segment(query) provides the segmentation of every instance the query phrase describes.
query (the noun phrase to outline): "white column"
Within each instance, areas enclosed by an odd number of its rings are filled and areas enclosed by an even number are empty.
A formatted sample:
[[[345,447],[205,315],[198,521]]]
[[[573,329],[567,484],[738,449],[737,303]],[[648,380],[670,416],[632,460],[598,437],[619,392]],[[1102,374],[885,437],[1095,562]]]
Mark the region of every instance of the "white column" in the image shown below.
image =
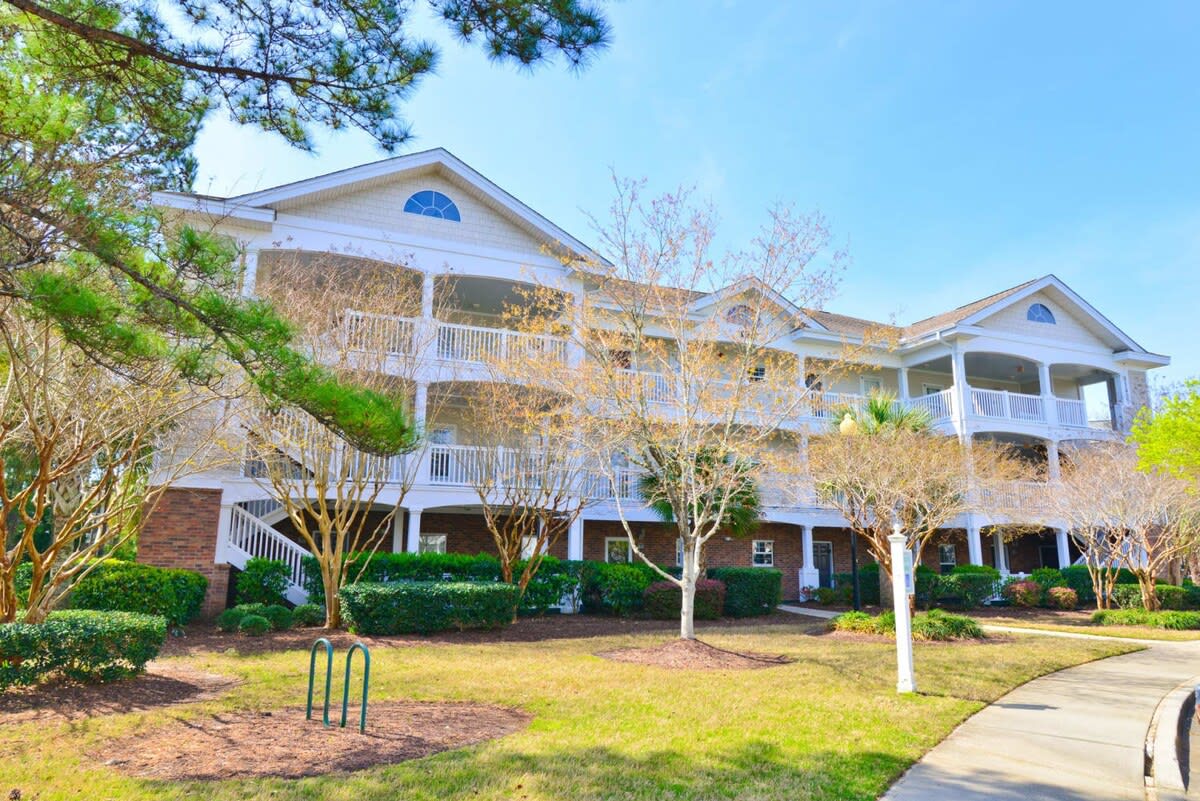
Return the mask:
[[[1055,530],[1059,567],[1061,569],[1069,566],[1070,562],[1069,536],[1067,530],[1059,528]]]
[[[1002,534],[998,532],[993,534],[993,546],[995,558],[995,567],[1003,574],[1010,572]]]
[[[898,371],[898,394],[901,401],[907,400],[910,396],[909,392],[908,371],[908,367],[900,367]]]
[[[580,561],[584,559],[584,544],[583,540],[584,530],[584,521],[582,517],[577,517],[572,523],[568,530],[567,547],[567,560]]]
[[[243,265],[242,294],[247,297],[253,296],[255,292],[257,283],[257,264],[258,250],[249,251],[244,254]]]
[[[799,572],[799,587],[818,587],[820,582],[820,575],[815,566],[812,532],[812,527],[804,524],[801,528],[802,548],[802,565]],[[809,598],[802,598],[803,601]]]
[[[426,423],[428,392],[428,382],[416,382],[414,388],[413,414],[414,422],[419,428],[423,429]]]
[[[214,564],[225,564],[229,563],[228,547],[232,524],[232,515],[233,503],[222,503],[220,509],[214,559]]]
[[[968,524],[966,532],[968,551],[968,560],[971,565],[983,565],[982,552],[981,533],[980,526],[972,520]]]
[[[1050,425],[1057,425],[1057,406],[1052,384],[1049,364],[1045,362],[1038,363],[1040,393],[1045,410],[1046,422]]]
[[[392,553],[398,553],[403,552],[405,548],[404,513],[403,509],[397,509],[393,517],[392,524]]]
[[[420,550],[420,541],[421,521],[422,509],[408,509],[408,516],[407,539],[407,551],[410,553],[418,553]]]
[[[897,656],[897,693],[912,693],[916,691],[913,661],[913,647],[907,583],[907,566],[912,563],[906,561],[907,549],[906,537],[901,533],[900,526],[896,525],[893,529],[894,533],[888,537],[891,555],[893,594]]]
[[[421,313],[422,318],[426,320],[433,320],[434,291],[434,277],[432,273],[424,273],[422,280]]]
[[[584,291],[581,287],[572,294],[572,331],[568,338],[567,349],[568,366],[577,367],[582,364],[584,357],[583,347],[580,345],[584,323]]]
[[[1056,482],[1061,479],[1061,466],[1058,442],[1050,438],[1047,442],[1046,448],[1047,450],[1047,465],[1048,477],[1050,481]]]
[[[953,405],[955,423],[960,439],[967,440],[968,436],[966,423],[970,399],[970,393],[967,381],[964,356],[956,342],[952,355],[952,387],[951,398]]]

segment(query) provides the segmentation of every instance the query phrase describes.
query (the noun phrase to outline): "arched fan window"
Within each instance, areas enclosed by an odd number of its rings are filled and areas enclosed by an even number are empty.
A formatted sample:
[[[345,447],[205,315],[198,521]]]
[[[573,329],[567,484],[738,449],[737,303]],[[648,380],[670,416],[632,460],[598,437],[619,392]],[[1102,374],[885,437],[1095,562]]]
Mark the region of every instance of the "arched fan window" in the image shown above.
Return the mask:
[[[1029,308],[1027,314],[1027,319],[1034,322],[1050,324],[1055,324],[1056,322],[1053,314],[1049,308],[1043,304],[1039,303],[1034,303]]]
[[[434,190],[423,190],[415,193],[405,202],[403,212],[458,222],[462,221],[458,207],[450,198],[443,194]]]

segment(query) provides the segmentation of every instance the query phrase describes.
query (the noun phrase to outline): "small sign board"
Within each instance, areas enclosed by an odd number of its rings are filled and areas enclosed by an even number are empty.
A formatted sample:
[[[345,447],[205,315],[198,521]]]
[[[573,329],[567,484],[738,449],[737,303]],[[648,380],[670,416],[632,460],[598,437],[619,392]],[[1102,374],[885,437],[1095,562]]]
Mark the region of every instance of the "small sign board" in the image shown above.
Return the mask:
[[[904,549],[904,570],[905,590],[907,595],[912,596],[915,594],[914,572],[914,563],[912,549]]]

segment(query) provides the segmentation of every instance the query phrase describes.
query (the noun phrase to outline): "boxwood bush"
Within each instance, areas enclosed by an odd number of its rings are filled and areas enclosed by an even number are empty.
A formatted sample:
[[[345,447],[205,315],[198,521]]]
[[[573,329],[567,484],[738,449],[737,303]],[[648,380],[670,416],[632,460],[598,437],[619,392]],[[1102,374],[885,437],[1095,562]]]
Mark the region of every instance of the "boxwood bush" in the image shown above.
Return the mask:
[[[644,609],[648,616],[657,619],[679,619],[681,611],[682,593],[680,586],[668,581],[661,581],[650,584],[644,592]],[[694,599],[694,619],[712,620],[720,618],[725,604],[725,586],[722,582],[711,579],[698,579]]]
[[[707,571],[708,578],[724,582],[726,590],[725,595],[724,615],[731,617],[744,617],[770,614],[777,608],[781,600],[782,586],[782,573],[777,569],[754,567],[714,567]]]
[[[975,620],[965,616],[948,613],[938,608],[928,612],[915,615],[911,623],[914,640],[941,641],[960,639],[982,639],[985,635]],[[889,611],[874,617],[862,612],[849,612],[839,616],[831,622],[835,630],[895,637],[895,614]]]
[[[344,587],[340,594],[343,611],[350,629],[356,633],[372,635],[385,635],[414,632],[426,634],[450,629],[497,628],[511,622],[518,589],[506,583],[440,582],[401,582],[389,583],[361,582]]]
[[[298,628],[305,628],[325,625],[325,612],[322,606],[314,603],[308,603],[297,606],[292,610],[293,614],[293,625]]]
[[[261,603],[267,605],[280,605],[284,604],[289,575],[289,569],[284,561],[255,557],[249,558],[236,579],[236,596],[239,604],[252,603]]]
[[[264,616],[256,614],[249,614],[242,617],[238,625],[238,630],[243,634],[250,636],[261,636],[268,632],[271,628],[271,622]]]
[[[105,682],[140,673],[147,662],[157,655],[166,638],[166,622],[161,616],[124,612],[107,612],[87,610],[65,610],[52,613],[40,624],[17,623],[0,625],[0,691],[12,686],[31,685],[55,674],[82,681]]]
[[[70,605],[77,609],[135,612],[162,616],[170,626],[183,625],[194,620],[199,614],[209,582],[204,576],[194,571],[156,567],[139,563],[108,559],[99,563],[71,590]]]
[[[273,604],[266,607],[261,616],[267,619],[270,624],[272,630],[285,630],[291,628],[293,621],[293,615],[292,610],[285,606],[278,604]]]
[[[618,563],[586,562],[581,571],[582,597],[585,611],[624,615],[628,615],[643,608],[644,591],[658,577],[648,565],[633,563]]]

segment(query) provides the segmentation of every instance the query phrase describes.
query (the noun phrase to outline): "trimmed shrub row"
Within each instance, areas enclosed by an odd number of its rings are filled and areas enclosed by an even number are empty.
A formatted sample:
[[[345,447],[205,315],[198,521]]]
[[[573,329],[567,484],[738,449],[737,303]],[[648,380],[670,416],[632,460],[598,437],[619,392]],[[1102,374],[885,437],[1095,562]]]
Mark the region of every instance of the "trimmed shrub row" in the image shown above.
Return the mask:
[[[707,571],[708,578],[717,580],[725,584],[724,615],[731,617],[745,617],[771,614],[777,607],[781,599],[782,573],[776,569],[756,567],[714,567]]]
[[[208,585],[207,579],[199,573],[187,570],[165,568],[107,558],[96,566],[71,590],[70,605],[77,609],[132,612],[161,616],[172,627],[183,625],[193,620],[199,615]]]
[[[1200,612],[1192,611],[1166,610],[1148,612],[1143,609],[1118,609],[1116,610],[1099,610],[1092,614],[1092,622],[1098,625],[1143,626],[1175,630],[1200,629]]]
[[[939,609],[935,609],[928,612],[915,615],[912,622],[913,636],[915,640],[940,641],[963,639],[982,639],[986,635],[975,621],[967,616],[951,614]],[[833,619],[832,625],[835,630],[895,637],[895,614],[889,611],[876,616],[861,612],[847,612]]]
[[[659,581],[649,585],[644,592],[644,610],[648,616],[657,619],[678,619],[681,613],[682,599],[682,590],[678,585],[668,581]],[[723,582],[711,579],[698,579],[694,599],[694,619],[712,620],[720,618],[726,603],[726,588]]]
[[[362,582],[344,587],[340,594],[344,615],[351,631],[369,635],[386,635],[412,632],[426,634],[452,629],[497,628],[510,622],[518,588],[505,583],[433,582],[399,582],[387,584],[370,582]]]
[[[989,566],[979,565],[957,565],[950,574],[942,575],[924,565],[918,565],[915,571],[914,580],[915,601],[920,608],[929,608],[940,603],[966,609],[976,608],[993,595],[1000,577],[999,572]],[[864,604],[880,604],[879,580],[879,564],[871,563],[860,569],[860,593]],[[851,574],[835,574],[835,588],[818,590],[817,597],[821,604],[841,603],[849,604],[852,597]]]
[[[147,662],[155,657],[165,642],[166,622],[161,616],[124,612],[106,612],[87,610],[66,610],[52,613],[42,624],[13,623],[0,626],[0,691],[12,686],[32,685],[55,673],[83,682],[107,682],[140,673]]]
[[[219,630],[227,632],[239,631],[253,635],[261,634],[269,630],[283,630],[294,627],[305,627],[323,624],[325,616],[322,608],[314,604],[304,604],[293,609],[277,604],[267,605],[258,603],[240,604],[224,611],[218,616],[216,623]],[[247,624],[248,618],[261,618],[265,624],[265,628],[255,620]]]
[[[236,588],[237,600],[239,604],[257,603],[267,605],[282,605],[285,601],[285,596],[289,575],[289,569],[283,561],[256,557],[251,557],[236,578]]]

